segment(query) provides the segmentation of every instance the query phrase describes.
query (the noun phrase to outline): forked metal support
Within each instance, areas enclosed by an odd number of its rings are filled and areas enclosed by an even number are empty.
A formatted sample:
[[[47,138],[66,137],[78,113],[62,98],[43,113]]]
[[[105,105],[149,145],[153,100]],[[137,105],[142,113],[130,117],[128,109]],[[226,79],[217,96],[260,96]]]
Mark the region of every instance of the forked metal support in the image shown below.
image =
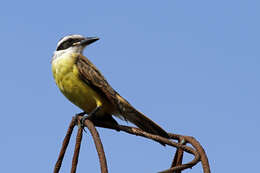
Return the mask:
[[[107,128],[121,131],[138,136],[140,136],[151,139],[156,141],[165,143],[167,145],[177,148],[170,168],[159,173],[181,173],[182,170],[186,169],[191,168],[198,163],[201,162],[204,173],[210,173],[210,168],[206,154],[204,150],[198,141],[194,138],[190,136],[186,136],[175,134],[169,133],[170,139],[165,138],[145,132],[138,128],[120,125],[113,127],[107,127]],[[101,173],[108,173],[107,164],[105,154],[101,140],[99,135],[95,127],[95,123],[88,119],[84,120],[84,124],[89,130],[91,134],[94,141],[99,158],[100,165],[101,169]],[[74,116],[70,124],[69,128],[63,142],[61,150],[54,168],[54,173],[59,173],[62,163],[63,158],[70,140],[73,129],[77,122],[79,125],[80,123],[82,116]],[[76,141],[73,158],[72,162],[71,173],[76,173],[77,163],[78,163],[78,159],[82,137],[82,131],[83,129],[79,126]],[[194,159],[187,163],[182,164],[183,156],[185,152],[193,155]],[[192,147],[186,145],[188,142]],[[99,122],[98,126],[103,127]],[[174,142],[171,140],[177,140],[178,142]]]

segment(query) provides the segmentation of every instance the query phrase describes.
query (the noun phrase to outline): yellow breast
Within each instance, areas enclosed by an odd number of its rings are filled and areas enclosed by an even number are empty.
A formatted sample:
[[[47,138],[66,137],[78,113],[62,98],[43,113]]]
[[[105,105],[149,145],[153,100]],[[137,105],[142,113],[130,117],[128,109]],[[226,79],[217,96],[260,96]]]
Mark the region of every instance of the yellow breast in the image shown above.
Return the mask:
[[[93,110],[98,106],[105,105],[107,105],[106,101],[95,91],[91,88],[79,78],[79,72],[76,65],[75,64],[76,57],[80,55],[76,53],[66,53],[57,58],[52,61],[52,69],[53,75],[57,85],[63,94],[73,103],[79,107],[87,113],[91,112]],[[103,111],[105,111],[104,108]]]

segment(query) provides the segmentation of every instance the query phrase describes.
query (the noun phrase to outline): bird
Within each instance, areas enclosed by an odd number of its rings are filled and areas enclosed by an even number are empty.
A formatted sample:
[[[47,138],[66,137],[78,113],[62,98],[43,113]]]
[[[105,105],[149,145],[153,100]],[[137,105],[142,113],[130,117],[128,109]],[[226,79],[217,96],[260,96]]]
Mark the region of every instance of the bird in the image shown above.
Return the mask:
[[[83,116],[84,120],[88,118],[96,123],[104,127],[114,126],[114,127],[118,125],[117,121],[113,118],[114,116],[134,124],[138,127],[146,132],[163,137],[169,138],[169,134],[157,124],[133,107],[129,102],[113,89],[102,74],[92,62],[83,55],[84,48],[100,39],[97,37],[87,37],[77,34],[69,35],[62,38],[58,41],[56,49],[54,52],[51,63],[52,65],[52,71],[56,84],[65,97],[78,107],[83,110],[83,115],[87,114],[87,116]]]

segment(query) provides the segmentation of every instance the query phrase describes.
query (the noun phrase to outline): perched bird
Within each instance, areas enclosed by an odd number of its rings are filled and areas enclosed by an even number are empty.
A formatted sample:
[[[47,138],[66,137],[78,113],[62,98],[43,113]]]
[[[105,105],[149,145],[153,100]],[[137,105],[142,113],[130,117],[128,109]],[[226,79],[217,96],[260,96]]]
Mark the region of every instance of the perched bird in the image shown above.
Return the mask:
[[[96,37],[84,37],[80,35],[69,35],[62,38],[58,43],[52,59],[52,70],[55,81],[61,92],[73,103],[84,111],[84,113],[89,115],[84,118],[90,118],[97,124],[102,124],[102,126],[118,125],[116,121],[112,116],[113,115],[125,120],[131,122],[146,132],[164,137],[169,138],[168,133],[162,129],[162,128],[140,112],[136,110],[133,106],[115,91],[96,67],[82,54],[85,47],[100,39]]]

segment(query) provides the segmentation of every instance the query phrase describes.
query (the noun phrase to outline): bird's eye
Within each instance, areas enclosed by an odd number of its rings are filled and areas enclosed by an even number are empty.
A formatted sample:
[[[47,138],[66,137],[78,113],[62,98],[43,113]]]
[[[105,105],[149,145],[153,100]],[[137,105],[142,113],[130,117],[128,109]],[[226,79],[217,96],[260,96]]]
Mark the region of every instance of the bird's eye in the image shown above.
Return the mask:
[[[57,51],[59,50],[63,50],[68,48],[72,46],[73,42],[73,41],[74,40],[70,39],[64,42],[58,46]]]

